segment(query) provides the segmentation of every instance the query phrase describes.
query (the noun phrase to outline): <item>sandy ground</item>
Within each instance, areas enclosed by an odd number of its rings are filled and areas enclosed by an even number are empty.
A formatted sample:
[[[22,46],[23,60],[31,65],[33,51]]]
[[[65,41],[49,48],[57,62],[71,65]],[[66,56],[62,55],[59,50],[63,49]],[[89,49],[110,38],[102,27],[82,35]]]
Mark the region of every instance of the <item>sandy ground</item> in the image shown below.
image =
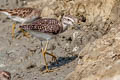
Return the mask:
[[[11,32],[12,25],[14,22],[6,17],[4,14],[0,14],[0,70],[5,70],[11,73],[12,77],[12,79],[10,80],[64,80],[64,79],[70,72],[74,71],[74,70],[78,63],[78,58],[76,55],[84,48],[87,43],[92,42],[97,39],[101,37],[106,34],[110,29],[113,25],[114,28],[114,25],[112,21],[108,20],[105,22],[101,22],[101,17],[92,24],[87,23],[87,22],[79,25],[82,26],[80,30],[69,29],[65,32],[57,36],[56,40],[52,39],[49,43],[48,50],[49,52],[53,52],[57,57],[58,64],[55,63],[57,62],[52,62],[50,56],[47,56],[47,60],[49,64],[49,69],[55,70],[53,72],[47,73],[43,73],[43,72],[45,69],[45,65],[43,57],[41,53],[41,49],[45,44],[45,42],[43,42],[43,46],[41,45],[41,41],[40,41],[34,37],[28,38],[24,37],[22,33],[19,36],[18,33],[18,28],[17,26],[15,31],[16,37],[15,39],[12,39]],[[0,0],[0,8],[14,8],[21,7],[25,5],[26,5],[26,1],[32,1],[30,0]],[[20,24],[17,24],[18,27]],[[86,76],[86,75],[87,74],[83,75]],[[78,57],[81,58],[83,57]]]
[[[47,56],[47,59],[49,63],[49,68],[54,70],[53,72],[47,73],[43,73],[44,68],[45,69],[43,57],[40,50],[42,46],[40,41],[34,37],[28,38],[24,37],[22,34],[18,36],[17,37],[16,39],[12,39],[11,35],[11,31],[12,25],[14,22],[8,19],[4,14],[0,14],[0,69],[3,70],[9,71],[12,75],[12,79],[10,80],[63,80],[66,76],[68,73],[72,72],[77,64],[77,56],[74,55],[74,53],[70,53],[70,49],[71,48],[67,47],[68,43],[72,45],[70,37],[74,31],[71,30],[64,33],[60,35],[57,39],[57,41],[55,40],[51,40],[48,48],[50,52],[52,46],[52,50],[57,57],[58,64],[54,63],[56,62],[51,62],[51,57]],[[13,8],[22,6],[24,3],[17,0],[0,0],[0,7],[3,8]],[[16,31],[16,35],[18,31],[18,29],[17,28]],[[20,37],[20,39],[17,38]],[[19,25],[18,23],[17,26]],[[72,33],[70,34],[67,33]],[[43,44],[45,43],[44,41]],[[69,53],[71,54],[68,54]]]

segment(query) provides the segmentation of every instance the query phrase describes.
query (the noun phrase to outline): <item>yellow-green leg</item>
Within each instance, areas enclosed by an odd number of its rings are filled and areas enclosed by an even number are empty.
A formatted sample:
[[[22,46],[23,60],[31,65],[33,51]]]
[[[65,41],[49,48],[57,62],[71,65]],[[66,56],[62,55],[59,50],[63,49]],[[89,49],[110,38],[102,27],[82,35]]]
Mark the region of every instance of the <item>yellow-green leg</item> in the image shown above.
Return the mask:
[[[15,38],[15,33],[14,35],[16,23],[15,22],[12,26],[12,38]]]
[[[57,57],[55,55],[54,56],[52,52],[51,54],[47,52],[46,53],[46,54],[52,56],[52,61],[57,61]]]
[[[27,32],[26,32],[21,28],[19,28],[21,32],[22,31],[25,37],[26,36],[28,38],[30,38],[30,34]]]
[[[12,26],[12,38],[15,38],[15,30],[16,24],[15,22]],[[26,36],[27,38],[31,38],[30,37],[29,33],[24,31],[23,29],[19,28],[21,32],[22,31],[25,37]]]
[[[51,56],[56,60],[56,56],[54,56],[54,55],[47,52],[48,40],[46,44],[44,51],[42,47],[42,52],[46,66],[46,68],[45,72],[52,72],[54,70],[49,70],[48,68],[48,64],[46,58],[46,54],[50,55]]]

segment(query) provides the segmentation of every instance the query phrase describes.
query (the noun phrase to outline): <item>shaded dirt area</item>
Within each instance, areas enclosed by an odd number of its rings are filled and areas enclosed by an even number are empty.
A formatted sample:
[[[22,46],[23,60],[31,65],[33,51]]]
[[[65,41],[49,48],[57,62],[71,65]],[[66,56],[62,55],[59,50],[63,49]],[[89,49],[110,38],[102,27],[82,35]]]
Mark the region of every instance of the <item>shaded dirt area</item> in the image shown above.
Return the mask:
[[[94,41],[89,43],[80,51],[79,56],[78,64],[74,71],[67,76],[65,80],[120,80],[120,73],[119,69],[120,63],[120,12],[120,1],[118,0],[115,4],[112,10],[111,9],[111,14],[109,18],[112,17],[112,19],[110,19],[111,23],[110,24],[111,26],[108,32],[104,35],[98,39],[97,39]]]

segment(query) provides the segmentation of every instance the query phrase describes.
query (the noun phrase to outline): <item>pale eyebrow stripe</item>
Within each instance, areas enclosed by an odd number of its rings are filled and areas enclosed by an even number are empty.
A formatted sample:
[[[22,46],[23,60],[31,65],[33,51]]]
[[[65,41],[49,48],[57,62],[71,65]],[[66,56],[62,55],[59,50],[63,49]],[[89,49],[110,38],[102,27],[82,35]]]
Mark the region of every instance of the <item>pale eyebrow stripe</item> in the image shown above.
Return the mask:
[[[76,22],[71,18],[67,17],[64,17],[70,19],[72,22]]]

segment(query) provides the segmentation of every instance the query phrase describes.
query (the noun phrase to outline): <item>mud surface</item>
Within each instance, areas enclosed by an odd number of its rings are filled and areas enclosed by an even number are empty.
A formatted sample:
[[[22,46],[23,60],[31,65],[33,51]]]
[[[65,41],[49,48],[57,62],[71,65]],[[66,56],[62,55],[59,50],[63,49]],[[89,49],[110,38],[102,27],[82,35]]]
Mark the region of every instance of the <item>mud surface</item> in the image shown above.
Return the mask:
[[[77,64],[77,56],[69,54],[67,54],[67,51],[69,51],[67,47],[69,42],[69,36],[67,38],[63,36],[60,36],[57,42],[54,39],[49,42],[48,52],[49,50],[49,52],[53,51],[53,52],[57,57],[58,64],[55,63],[57,62],[51,62],[51,57],[47,55],[47,59],[49,63],[49,68],[55,71],[48,73],[43,73],[44,69],[45,69],[45,65],[43,57],[41,53],[41,41],[40,41],[34,37],[28,38],[24,37],[22,34],[14,39],[13,40],[11,36],[11,32],[12,24],[15,22],[7,18],[8,17],[3,14],[0,14],[0,69],[3,70],[9,71],[12,75],[12,79],[10,80],[63,80],[64,78],[69,73],[74,70],[74,69]],[[15,8],[23,6],[26,3],[22,0],[1,0],[0,3],[0,7],[3,8]],[[18,31],[18,28],[16,28],[16,35]],[[61,34],[62,35],[67,34],[70,32],[65,32],[67,33]],[[43,42],[43,46],[45,43],[46,42]],[[71,36],[73,35],[71,34],[69,35]],[[19,26],[19,24],[16,25]],[[62,44],[62,48],[61,46]]]
[[[81,13],[84,16],[88,18],[85,22],[81,22],[80,24],[80,28],[79,30],[75,29],[69,29],[65,32],[61,34],[55,39],[50,40],[49,43],[48,50],[49,52],[53,52],[57,57],[58,64],[57,64],[50,59],[53,59],[49,56],[47,56],[47,60],[49,64],[49,69],[55,70],[53,72],[47,73],[43,73],[45,69],[45,65],[42,53],[41,54],[41,49],[45,44],[45,40],[41,46],[41,41],[38,39],[34,37],[28,38],[23,36],[23,34],[18,35],[18,27],[16,27],[15,33],[17,38],[13,39],[12,40],[11,31],[12,25],[14,22],[6,17],[4,14],[0,14],[0,68],[1,70],[5,70],[11,73],[12,75],[12,79],[10,80],[64,80],[65,77],[74,70],[78,63],[78,59],[80,59],[77,56],[82,49],[90,42],[92,42],[99,38],[108,33],[112,26],[113,28],[114,26],[114,21],[113,21],[108,18],[112,8],[114,4],[115,3],[111,0],[105,3],[101,0],[99,1],[95,1],[95,3],[91,2],[89,6],[89,1],[83,0],[85,1],[75,0],[51,0],[51,2],[48,1],[50,0],[43,0],[45,1],[39,0],[35,0],[35,2],[33,0],[1,0],[0,3],[0,8],[14,8],[26,6],[27,4],[31,7],[34,7],[42,9],[43,7],[42,16],[47,17],[55,17],[57,18],[64,13],[65,14],[71,14],[79,17]],[[81,2],[82,2],[84,3],[88,5],[81,5],[80,6]],[[105,4],[110,5],[108,9]],[[17,26],[21,25],[18,22]],[[29,1],[33,1],[34,2],[31,2],[28,4]],[[88,9],[91,8],[93,9]]]

